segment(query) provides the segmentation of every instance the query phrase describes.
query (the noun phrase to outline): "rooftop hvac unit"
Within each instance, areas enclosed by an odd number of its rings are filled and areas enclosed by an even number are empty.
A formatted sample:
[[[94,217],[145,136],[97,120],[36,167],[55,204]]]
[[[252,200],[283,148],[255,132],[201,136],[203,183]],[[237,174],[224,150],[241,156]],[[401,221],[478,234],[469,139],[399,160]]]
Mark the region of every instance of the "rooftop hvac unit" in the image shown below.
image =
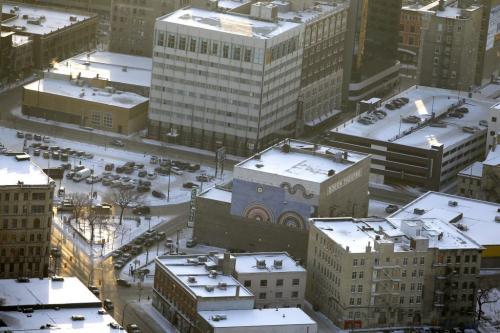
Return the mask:
[[[227,318],[227,316],[225,315],[214,315],[213,317],[212,315],[212,320],[215,321],[226,320]]]
[[[198,259],[198,262],[203,263],[207,262],[208,258],[205,256],[200,256],[196,259]]]
[[[222,290],[226,290],[227,288],[227,283],[223,282],[219,282],[218,287],[218,289]]]
[[[22,20],[23,19],[27,20],[29,17],[27,14],[23,14],[22,16]]]
[[[448,206],[453,207],[454,207],[458,206],[458,202],[456,201],[451,200],[449,201],[448,202]]]
[[[205,290],[209,292],[213,292],[214,290],[214,286],[210,286],[206,285],[205,288]]]
[[[414,208],[414,209],[413,213],[417,215],[422,215],[426,212],[424,211],[426,210],[418,208]]]
[[[189,276],[188,278],[188,282],[191,283],[195,283],[197,282],[196,277],[192,276]]]
[[[72,23],[73,22],[77,21],[77,17],[72,15],[69,17],[69,19]]]

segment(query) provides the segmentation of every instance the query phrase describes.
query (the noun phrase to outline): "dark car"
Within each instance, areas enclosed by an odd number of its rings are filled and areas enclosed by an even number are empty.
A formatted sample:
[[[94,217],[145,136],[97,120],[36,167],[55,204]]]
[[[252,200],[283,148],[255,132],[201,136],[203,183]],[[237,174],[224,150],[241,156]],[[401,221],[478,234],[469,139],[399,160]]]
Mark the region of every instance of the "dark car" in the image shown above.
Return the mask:
[[[146,170],[142,170],[138,172],[138,177],[141,177],[142,178],[147,176],[147,172]]]
[[[182,184],[183,188],[187,188],[190,189],[196,187],[198,187],[198,185],[192,182],[187,182]]]
[[[114,165],[113,163],[109,163],[105,165],[105,171],[112,171],[114,169]]]
[[[103,301],[103,305],[104,309],[108,310],[109,311],[114,309],[114,306],[111,300],[110,299],[106,299]]]
[[[122,279],[117,279],[116,282],[118,286],[129,287],[131,287],[131,283],[129,281]]]
[[[163,192],[155,190],[153,190],[152,193],[153,196],[157,198],[163,199],[166,198],[165,194]]]
[[[137,191],[143,193],[145,193],[151,191],[151,187],[146,185],[138,185],[137,187]]]
[[[396,205],[391,204],[389,205],[385,208],[385,210],[386,212],[390,214],[391,214],[397,211],[400,208]]]
[[[137,206],[139,207],[135,207],[132,211],[133,214],[138,215],[146,215],[150,214],[150,207],[146,206]]]
[[[19,130],[16,134],[17,138],[24,138],[24,133],[23,132],[19,132]]]
[[[26,132],[25,137],[27,140],[32,140],[33,139],[33,135],[31,133],[27,133]]]
[[[123,173],[124,171],[124,167],[120,166],[118,166],[118,168],[117,166],[115,170],[116,172],[117,173]]]
[[[113,145],[119,147],[124,147],[124,145],[123,141],[116,139],[115,139],[111,141],[111,145]]]
[[[37,141],[41,141],[42,140],[42,136],[37,134],[34,135],[34,140]]]

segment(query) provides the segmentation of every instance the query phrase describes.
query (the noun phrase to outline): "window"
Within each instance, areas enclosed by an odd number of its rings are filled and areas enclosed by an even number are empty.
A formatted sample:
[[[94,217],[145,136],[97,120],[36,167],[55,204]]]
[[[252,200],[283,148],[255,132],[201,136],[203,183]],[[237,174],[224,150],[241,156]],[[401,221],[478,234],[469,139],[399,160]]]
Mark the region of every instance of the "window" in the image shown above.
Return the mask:
[[[45,193],[33,193],[32,195],[32,199],[35,200],[45,200]]]
[[[293,279],[292,281],[292,285],[297,286],[300,284],[300,280],[298,279]]]
[[[404,277],[408,276],[407,275],[407,271],[406,270],[402,270],[401,272],[401,276]]]
[[[267,285],[267,280],[260,280],[260,286],[262,287],[266,287]]]
[[[189,51],[192,52],[196,52],[197,42],[198,41],[194,38],[191,38],[190,40]]]
[[[101,125],[101,116],[99,112],[92,112],[91,115],[91,123],[94,125]]]
[[[414,269],[412,272],[412,277],[416,277],[417,273],[416,269],[415,271]]]
[[[260,293],[259,294],[259,299],[266,299],[266,293],[264,292]]]
[[[353,259],[353,266],[357,266],[358,264],[358,259]]]
[[[404,257],[406,258],[403,258],[403,264],[405,267],[408,263],[408,258]]]
[[[165,39],[164,33],[159,33],[158,36],[157,45],[159,46],[163,46],[164,44],[164,37]]]
[[[361,298],[357,298],[357,305],[361,305],[362,303],[362,299]]]
[[[411,283],[410,288],[411,291],[414,291],[415,289],[415,283]]]
[[[351,291],[353,294],[356,290],[356,285],[351,285]]]
[[[103,116],[103,125],[106,127],[112,128],[113,126],[113,118],[111,113],[104,113]]]
[[[466,254],[464,262],[467,263],[471,262],[470,261],[470,257],[471,256],[467,255]]]
[[[359,279],[363,279],[364,277],[364,272],[362,271],[360,272],[359,273]]]
[[[352,279],[356,279],[357,277],[357,272],[352,272]]]
[[[175,36],[171,34],[169,34],[167,43],[167,47],[171,48],[175,48]]]
[[[179,40],[179,44],[178,49],[182,50],[186,50],[186,37],[180,37]]]
[[[217,42],[212,42],[211,54],[214,55],[218,55],[218,46]]]
[[[244,282],[244,286],[247,287],[251,287],[251,280],[245,280]]]
[[[409,301],[410,304],[413,304],[414,302],[414,297],[412,296],[410,296]]]
[[[471,275],[472,274],[476,274],[476,267],[471,267],[470,270]]]
[[[247,48],[245,50],[244,57],[244,61],[247,62],[251,62],[252,56],[252,50]]]
[[[420,265],[424,265],[425,261],[425,257],[420,257]]]
[[[237,46],[236,45],[233,49],[233,60],[241,60],[241,47]]]
[[[421,303],[421,296],[416,296],[416,303],[419,304]]]
[[[45,206],[43,205],[32,205],[31,210],[32,213],[41,213],[45,212]]]
[[[492,122],[496,122],[497,120],[497,118],[495,117],[493,117],[491,118]]]
[[[360,261],[360,265],[363,266],[365,265],[365,259],[361,259]]]
[[[229,45],[223,45],[222,56],[224,58],[229,58]]]
[[[423,286],[422,283],[418,283],[417,288],[418,291],[422,291]]]
[[[458,263],[462,262],[461,261],[461,257],[460,256],[456,256],[455,262]]]
[[[477,262],[477,255],[474,255],[470,258],[472,258],[472,262],[474,263]]]
[[[413,263],[415,266],[418,262],[418,259],[419,258],[415,257],[413,259]]]
[[[283,279],[277,279],[276,282],[276,286],[283,286]]]
[[[283,293],[281,292],[276,292],[275,294],[275,298],[279,299],[283,297]]]
[[[400,296],[400,304],[404,304],[404,296]]]
[[[208,52],[208,42],[206,40],[202,40],[201,42],[200,53],[205,54]]]
[[[363,292],[363,285],[358,285],[358,292],[361,292],[359,293]]]
[[[424,271],[423,270],[419,270],[418,275],[419,277],[423,277],[424,273]]]
[[[292,291],[291,296],[293,298],[298,298],[298,291]]]
[[[350,305],[354,305],[355,301],[355,299],[354,298],[350,298],[349,303]]]

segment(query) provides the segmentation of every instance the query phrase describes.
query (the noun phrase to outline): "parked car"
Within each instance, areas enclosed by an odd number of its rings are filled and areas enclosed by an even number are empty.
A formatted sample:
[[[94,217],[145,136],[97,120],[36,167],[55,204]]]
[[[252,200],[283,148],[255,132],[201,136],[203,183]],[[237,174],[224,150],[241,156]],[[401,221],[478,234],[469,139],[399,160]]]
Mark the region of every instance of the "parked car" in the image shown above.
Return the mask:
[[[134,245],[133,247],[132,245],[131,253],[135,255],[140,254],[142,252],[143,248],[143,246],[141,245]]]
[[[105,165],[105,171],[112,171],[114,168],[114,163],[109,163]]]
[[[134,241],[134,244],[138,245],[142,245],[144,243],[145,239],[145,237],[141,236],[137,237]]]
[[[96,175],[97,176],[92,176],[86,179],[86,183],[88,184],[92,184],[100,182],[102,179],[101,177]]]
[[[155,173],[148,173],[147,175],[147,179],[152,180],[156,179],[157,178],[157,174]]]
[[[34,156],[40,156],[40,149],[34,149]]]
[[[392,204],[388,205],[385,209],[386,213],[387,213],[391,214],[395,212],[400,208],[397,205]]]
[[[190,172],[194,172],[199,170],[200,169],[200,165],[198,164],[189,164],[188,168],[186,169]]]
[[[25,139],[30,140],[34,139],[33,138],[33,135],[30,133],[26,133],[25,135]]]
[[[121,259],[117,260],[114,264],[114,269],[119,269],[123,268],[123,267],[125,264],[126,263],[122,260]]]
[[[112,311],[114,308],[114,306],[113,302],[109,299],[105,299],[103,302],[103,308],[109,311]]]
[[[34,140],[37,141],[41,141],[42,140],[42,136],[37,134],[34,135]]]
[[[166,198],[166,195],[162,192],[157,190],[153,190],[152,193],[153,196],[157,198],[164,199]]]
[[[150,187],[151,185],[151,181],[147,180],[142,180],[140,179],[138,183],[139,185],[146,186]]]
[[[92,293],[98,297],[99,297],[100,291],[99,293],[99,288],[93,285],[89,285],[88,288]]]
[[[156,156],[151,156],[150,160],[150,164],[158,164],[158,157]]]
[[[183,188],[187,188],[190,189],[196,187],[198,187],[198,185],[192,182],[187,182],[182,184]]]
[[[17,138],[24,138],[24,133],[19,131],[18,130],[16,134]]]
[[[122,279],[117,279],[116,281],[118,286],[129,287],[131,287],[131,283],[126,280]]]
[[[133,256],[129,253],[123,253],[122,258],[122,259],[124,262],[129,261],[132,257]]]
[[[50,143],[51,139],[49,136],[43,136],[42,141],[45,143]]]
[[[124,171],[124,167],[120,166],[118,166],[118,168],[117,166],[115,170],[116,172],[117,173],[123,173]]]
[[[124,145],[123,141],[122,141],[118,139],[115,139],[111,141],[111,145],[119,147],[124,147]]]
[[[138,172],[138,177],[141,177],[142,178],[147,176],[147,172],[146,170],[142,170]]]
[[[126,329],[127,333],[141,333],[140,329],[139,328],[136,324],[128,324],[126,327]]]
[[[157,233],[155,237],[157,240],[161,240],[166,238],[166,233],[162,231],[161,231]]]
[[[85,168],[81,170],[76,172],[74,176],[73,175],[72,180],[76,182],[80,182],[82,180],[86,179],[91,176],[91,172],[92,173],[90,169]]]
[[[192,239],[188,239],[186,242],[186,247],[191,248],[197,245],[196,241],[195,241]]]
[[[151,190],[150,186],[144,185],[138,185],[137,187],[137,191],[142,193],[149,192]]]
[[[196,175],[196,180],[200,182],[206,182],[210,181],[210,180],[209,176],[205,175],[198,175],[197,177]]]
[[[108,178],[103,178],[102,183],[102,185],[106,186],[110,186],[112,184],[113,180]]]
[[[114,250],[116,251],[113,251],[111,255],[113,259],[114,258],[119,258],[122,254],[123,256],[123,251],[119,250]]]

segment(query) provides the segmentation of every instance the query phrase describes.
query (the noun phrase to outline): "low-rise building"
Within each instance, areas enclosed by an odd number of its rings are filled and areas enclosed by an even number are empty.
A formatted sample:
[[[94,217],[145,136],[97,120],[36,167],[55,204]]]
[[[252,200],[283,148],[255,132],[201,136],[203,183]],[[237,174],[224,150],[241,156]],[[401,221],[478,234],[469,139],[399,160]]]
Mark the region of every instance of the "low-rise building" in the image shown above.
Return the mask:
[[[487,118],[494,101],[479,94],[467,94],[456,91],[429,87],[415,86],[391,98],[383,107],[363,113],[331,130],[326,142],[336,147],[371,154],[371,165],[372,181],[382,183],[411,185],[433,190],[444,190],[453,186],[458,172],[474,162],[484,159],[485,153],[487,130],[482,122]],[[393,100],[398,100],[399,105],[394,107]]]
[[[30,161],[29,155],[24,154],[10,155],[0,155],[0,204],[1,208],[0,241],[0,278],[13,278],[21,276],[36,277],[49,276],[49,263],[52,217],[53,217],[52,202],[55,183],[36,165]]]
[[[98,88],[80,79],[62,79],[46,78],[31,83],[24,86],[23,91],[22,111],[25,115],[75,124],[84,127],[89,127],[124,134],[130,134],[146,128],[147,120],[148,98],[133,93],[119,91],[112,87]]]
[[[500,203],[500,175],[500,146],[496,145],[488,154],[485,160],[481,162],[476,162],[471,166],[461,171],[458,175],[459,180],[457,187],[457,194],[463,196],[470,198]]]
[[[199,311],[201,332],[210,333],[242,333],[246,332],[259,333],[267,333],[271,332],[276,333],[317,333],[317,323],[301,310],[294,308],[277,308],[275,309],[232,310],[216,311]]]
[[[487,145],[487,149],[490,150],[496,145],[500,144],[500,94],[495,97],[498,102],[490,108],[490,111],[488,119],[488,128]]]
[[[84,12],[71,11],[15,2],[3,3],[2,12],[2,31],[13,31],[20,35],[32,37],[33,43],[33,57],[34,67],[40,69],[47,67],[52,63],[95,48],[98,20],[97,15]]]
[[[149,98],[149,94],[151,82],[152,60],[151,58],[104,51],[93,51],[83,53],[55,64],[44,73],[44,77],[49,78],[58,78],[62,77],[67,79],[74,78],[80,79],[102,88],[108,86],[116,88],[118,90],[135,93]]]
[[[197,329],[198,311],[213,311],[233,309],[253,309],[255,302],[254,295],[231,276],[231,268],[230,263],[221,270],[217,270],[217,263],[206,256],[160,256],[155,259],[156,266],[153,293],[153,306],[174,325],[182,332],[187,332]]]
[[[198,196],[193,238],[200,242],[232,249],[256,252],[285,250],[296,258],[304,259],[306,254],[308,221],[309,217],[330,216],[350,216],[365,217],[368,209],[368,183],[370,159],[368,155],[295,140],[285,140],[237,164],[234,168],[234,178],[230,187],[221,187],[209,189]]]
[[[424,215],[415,218],[387,219],[372,218],[360,219],[345,218],[329,219],[311,219],[307,266],[308,274],[308,284],[306,296],[315,308],[320,310],[337,325],[345,329],[391,327],[412,327],[422,325],[440,325],[451,327],[458,325],[468,325],[474,322],[477,289],[482,247],[449,223]]]
[[[0,332],[36,332],[54,329],[70,333],[84,333],[88,332],[99,333],[119,332],[119,326],[113,318],[101,309],[101,301],[75,277],[64,277],[63,280],[47,279],[33,279],[20,281],[16,279],[0,279],[0,298],[2,302],[0,306],[0,321],[2,325]],[[78,323],[72,318],[79,317]],[[116,325],[116,329],[109,325]]]
[[[292,258],[285,252],[264,252],[262,253],[251,253],[231,254],[235,259],[235,266],[233,276],[256,296],[256,308],[262,308],[293,307],[303,307],[304,301],[306,282],[306,270],[297,261]]]
[[[484,247],[484,251],[482,251],[482,266],[486,268],[489,267],[495,267],[500,268],[500,240],[498,236],[500,233],[500,205],[490,202],[471,199],[459,196],[436,192],[428,192],[402,208],[389,217],[399,219],[408,219],[431,218],[448,223],[465,235]]]
[[[17,34],[11,31],[12,32],[0,32],[0,63],[1,67],[0,72],[0,81],[14,82],[15,80],[22,79],[30,73],[33,66],[33,43],[30,37]]]

